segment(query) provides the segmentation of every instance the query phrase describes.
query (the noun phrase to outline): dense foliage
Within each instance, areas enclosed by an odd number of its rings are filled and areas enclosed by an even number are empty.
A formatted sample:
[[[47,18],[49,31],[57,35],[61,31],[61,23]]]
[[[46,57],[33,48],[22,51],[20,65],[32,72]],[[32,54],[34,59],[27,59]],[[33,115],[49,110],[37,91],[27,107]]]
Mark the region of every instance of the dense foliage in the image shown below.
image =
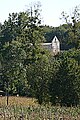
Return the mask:
[[[80,44],[80,36],[79,31],[80,33],[80,27],[79,29],[80,22],[74,22],[74,18],[72,18],[74,25],[74,27],[71,23],[70,25],[66,24],[56,28],[51,27],[47,26],[41,26],[41,20],[39,16],[40,15],[39,10],[40,5],[35,5],[38,7],[31,8],[29,11],[25,12],[15,13],[9,14],[8,20],[4,22],[4,25],[0,24],[0,88],[7,96],[10,95],[16,95],[33,97],[37,98],[39,103],[41,104],[43,103],[47,103],[51,102],[53,104],[68,105],[68,106],[72,105],[76,105],[80,104],[80,50],[79,52]],[[52,56],[48,51],[43,48],[42,49],[41,43],[45,41],[50,42],[50,39],[55,36],[54,35],[58,36],[60,40],[61,44],[61,47],[64,51],[55,56]],[[76,32],[73,30],[77,30]],[[77,19],[76,17],[75,20]]]

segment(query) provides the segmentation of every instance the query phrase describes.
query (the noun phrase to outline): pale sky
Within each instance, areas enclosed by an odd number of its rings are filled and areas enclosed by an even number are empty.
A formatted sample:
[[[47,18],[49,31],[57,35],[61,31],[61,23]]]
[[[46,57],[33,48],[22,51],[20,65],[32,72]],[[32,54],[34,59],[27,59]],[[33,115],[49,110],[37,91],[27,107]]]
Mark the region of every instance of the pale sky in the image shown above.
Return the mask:
[[[62,11],[67,11],[65,12],[70,13],[74,7],[80,5],[80,1],[79,3],[80,0],[0,0],[0,22],[3,23],[5,19],[6,21],[7,17],[8,19],[9,13],[15,12],[13,13],[27,10],[27,8],[29,5],[30,4],[34,2],[40,1],[42,6],[41,7],[42,11],[41,14],[42,18],[42,22],[45,26],[45,24],[48,25],[55,27],[60,25],[61,23],[62,25],[62,21],[60,19]]]

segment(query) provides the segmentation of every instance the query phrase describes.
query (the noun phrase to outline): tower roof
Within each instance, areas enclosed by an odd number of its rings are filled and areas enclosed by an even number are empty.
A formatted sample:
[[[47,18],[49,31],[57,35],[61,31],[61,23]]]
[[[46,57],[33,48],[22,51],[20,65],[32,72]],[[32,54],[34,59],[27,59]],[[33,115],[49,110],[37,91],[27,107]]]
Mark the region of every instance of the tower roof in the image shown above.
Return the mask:
[[[59,41],[57,37],[55,36],[52,41],[52,45],[54,43],[58,43]]]

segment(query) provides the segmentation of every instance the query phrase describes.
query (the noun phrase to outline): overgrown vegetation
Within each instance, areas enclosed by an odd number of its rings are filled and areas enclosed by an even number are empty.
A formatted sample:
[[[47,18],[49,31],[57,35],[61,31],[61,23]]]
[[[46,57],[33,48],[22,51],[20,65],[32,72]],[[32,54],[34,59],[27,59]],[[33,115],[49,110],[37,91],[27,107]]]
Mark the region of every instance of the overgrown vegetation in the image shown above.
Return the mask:
[[[79,12],[77,8],[75,8],[74,13],[74,17],[71,18],[73,23],[74,24],[68,23],[59,27],[55,28],[44,26],[41,25],[40,12],[40,6],[41,5],[37,4],[32,7],[26,12],[15,13],[9,14],[8,20],[4,22],[4,25],[0,24],[0,88],[7,96],[7,104],[10,104],[8,103],[8,99],[9,95],[15,95],[19,94],[19,96],[25,96],[32,97],[37,99],[39,104],[43,104],[44,103],[46,104],[51,103],[54,105],[59,104],[62,106],[76,106],[80,104],[80,49],[79,51],[80,45],[80,29]],[[52,56],[48,51],[43,48],[42,49],[41,43],[47,41],[51,38],[52,38],[52,34],[53,36],[55,35],[59,37],[61,43],[62,49],[68,50],[60,53],[55,56]],[[63,17],[67,19],[67,18],[63,12]]]
[[[16,120],[14,119],[19,120],[23,120],[21,119],[26,120],[50,120],[48,119],[53,120],[80,120],[80,109],[78,108],[72,108],[74,107],[69,108],[56,106],[57,107],[49,106],[45,106],[41,105],[43,106],[24,106],[26,107],[18,106],[12,106],[6,107],[8,106],[0,107],[0,120],[10,120],[8,119],[12,120]]]

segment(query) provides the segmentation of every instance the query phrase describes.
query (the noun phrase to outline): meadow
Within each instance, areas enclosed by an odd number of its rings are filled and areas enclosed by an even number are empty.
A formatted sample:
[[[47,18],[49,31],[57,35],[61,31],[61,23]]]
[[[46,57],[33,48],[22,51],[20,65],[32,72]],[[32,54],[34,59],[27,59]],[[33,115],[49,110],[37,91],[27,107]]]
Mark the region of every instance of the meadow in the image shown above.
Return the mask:
[[[9,97],[9,104],[7,107],[6,102],[6,97],[0,97],[0,120],[80,120],[80,108],[78,107],[61,107],[57,105],[58,106],[46,105],[39,105],[36,100],[37,99],[32,98],[20,97],[15,97],[11,96],[13,97]]]

